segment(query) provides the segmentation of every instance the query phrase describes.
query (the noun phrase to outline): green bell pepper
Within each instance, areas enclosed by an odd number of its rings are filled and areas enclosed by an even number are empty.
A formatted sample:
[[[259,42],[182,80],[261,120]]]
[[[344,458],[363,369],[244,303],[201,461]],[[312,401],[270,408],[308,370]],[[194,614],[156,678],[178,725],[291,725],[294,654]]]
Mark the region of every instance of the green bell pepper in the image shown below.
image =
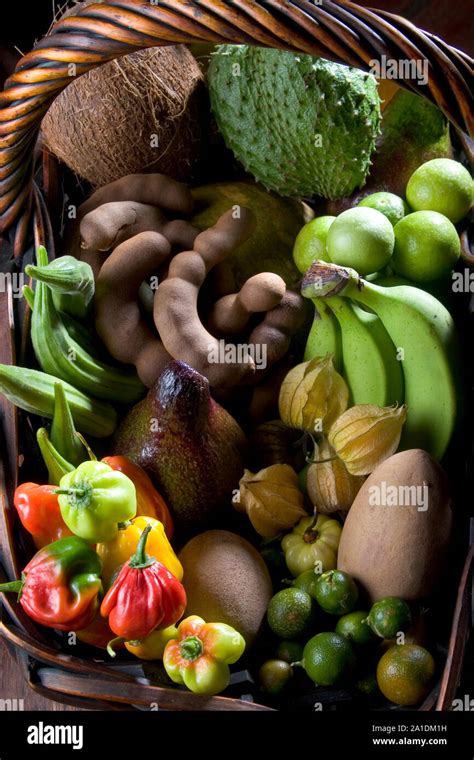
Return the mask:
[[[105,463],[96,461],[88,461],[83,463],[72,472],[63,476],[56,491],[63,519],[66,524],[73,533],[91,543],[108,542],[116,537],[120,523],[126,522],[136,516],[137,506],[136,491],[133,482],[123,473],[113,469]]]

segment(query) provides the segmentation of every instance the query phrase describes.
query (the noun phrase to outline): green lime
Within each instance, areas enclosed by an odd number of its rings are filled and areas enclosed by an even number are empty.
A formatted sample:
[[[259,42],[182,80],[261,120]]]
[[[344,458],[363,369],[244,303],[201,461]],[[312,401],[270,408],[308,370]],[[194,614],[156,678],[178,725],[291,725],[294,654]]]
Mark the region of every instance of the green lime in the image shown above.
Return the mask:
[[[316,599],[321,608],[327,613],[335,615],[345,615],[353,610],[358,600],[358,589],[354,581],[349,575],[342,571],[336,570],[329,570],[318,577],[316,584]]]
[[[271,598],[267,611],[267,619],[270,627],[274,634],[281,638],[286,639],[296,638],[307,633],[314,619],[313,604],[311,597],[304,591],[292,587],[278,592]]]
[[[363,200],[359,202],[358,206],[373,208],[385,215],[393,226],[410,212],[408,205],[401,197],[389,192],[378,192],[367,196]]]
[[[345,637],[333,632],[322,632],[310,639],[304,648],[302,663],[306,673],[313,680],[316,685],[323,686],[332,686],[346,679],[354,670],[356,661],[353,649],[349,641]]]
[[[277,659],[273,659],[264,663],[259,670],[258,679],[262,690],[270,694],[278,694],[283,690],[291,678],[293,673],[292,669],[289,663],[283,660]]]
[[[410,609],[408,605],[403,599],[396,597],[387,597],[380,600],[373,605],[368,615],[367,622],[374,633],[378,636],[384,639],[394,639],[398,633],[406,631],[410,628],[412,622]]]
[[[300,574],[292,583],[293,587],[299,588],[309,594],[312,599],[316,599],[316,583],[319,577],[320,577],[320,573],[317,573],[315,569],[309,569]]]
[[[460,256],[461,250],[459,237],[455,227],[448,218],[434,211],[418,211],[404,217],[395,227],[395,247],[391,265],[397,273],[415,282],[427,282],[445,277],[450,273]]]
[[[357,680],[355,684],[355,688],[361,693],[368,696],[372,695],[378,692],[378,687],[376,675],[375,673],[371,673],[364,675]]]
[[[473,199],[473,182],[469,173],[459,162],[446,158],[437,158],[423,164],[413,173],[408,182],[406,192],[408,202],[415,211],[427,210],[439,212],[455,223],[459,222],[469,212]]]
[[[336,632],[346,637],[355,644],[363,645],[368,644],[374,641],[376,637],[367,622],[368,613],[364,611],[355,611],[345,615],[339,619],[335,629]]]
[[[300,231],[296,238],[293,251],[293,259],[299,271],[304,274],[315,260],[327,260],[326,242],[329,229],[336,217],[327,215],[315,218],[304,226]]]
[[[387,699],[397,705],[408,706],[418,704],[427,696],[431,688],[435,671],[435,663],[431,654],[423,647],[413,644],[407,644],[391,647],[381,658],[377,667],[377,682],[381,691]]]
[[[376,209],[357,206],[341,213],[330,227],[327,240],[327,249],[331,262],[356,269],[363,276],[379,270],[387,264],[392,256],[394,245],[394,229],[386,216]]]
[[[303,653],[303,646],[300,642],[288,641],[281,641],[277,650],[277,658],[290,664],[298,662],[302,659]]]

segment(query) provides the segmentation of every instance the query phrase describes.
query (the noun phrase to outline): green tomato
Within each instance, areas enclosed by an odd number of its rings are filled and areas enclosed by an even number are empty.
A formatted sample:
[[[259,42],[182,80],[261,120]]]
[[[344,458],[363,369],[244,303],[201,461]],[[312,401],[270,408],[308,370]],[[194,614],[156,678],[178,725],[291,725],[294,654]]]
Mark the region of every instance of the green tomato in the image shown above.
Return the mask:
[[[292,532],[286,535],[281,541],[287,567],[295,578],[307,570],[315,570],[323,572],[336,566],[337,552],[342,530],[340,522],[325,515],[319,514],[315,524],[313,517],[305,517],[294,527]]]

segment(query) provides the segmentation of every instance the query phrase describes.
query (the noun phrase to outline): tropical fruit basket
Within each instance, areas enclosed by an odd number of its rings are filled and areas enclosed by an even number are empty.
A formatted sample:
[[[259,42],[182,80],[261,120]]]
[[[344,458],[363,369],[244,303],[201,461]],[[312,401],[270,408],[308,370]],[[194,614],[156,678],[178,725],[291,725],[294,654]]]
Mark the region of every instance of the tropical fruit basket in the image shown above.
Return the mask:
[[[469,217],[473,200],[470,56],[399,17],[346,2],[297,0],[136,2],[85,2],[74,5],[18,64],[0,95],[0,211],[3,280],[0,327],[2,634],[33,690],[56,701],[97,709],[240,710],[452,710],[461,676],[470,623],[472,553],[469,500],[472,484],[472,366],[470,310],[472,287]]]

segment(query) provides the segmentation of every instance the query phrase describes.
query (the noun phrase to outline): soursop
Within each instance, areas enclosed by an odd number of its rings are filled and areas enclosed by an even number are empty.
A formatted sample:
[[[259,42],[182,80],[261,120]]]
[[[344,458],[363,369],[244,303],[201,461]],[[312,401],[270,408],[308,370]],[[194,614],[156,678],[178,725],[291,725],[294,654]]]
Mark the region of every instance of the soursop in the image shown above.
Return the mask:
[[[321,196],[334,199],[350,194],[365,181],[370,165],[370,160],[380,128],[380,104],[375,77],[359,70],[303,54],[246,46],[222,45],[212,57],[208,74],[211,103],[218,126],[228,147],[251,174],[266,187],[284,196]]]

